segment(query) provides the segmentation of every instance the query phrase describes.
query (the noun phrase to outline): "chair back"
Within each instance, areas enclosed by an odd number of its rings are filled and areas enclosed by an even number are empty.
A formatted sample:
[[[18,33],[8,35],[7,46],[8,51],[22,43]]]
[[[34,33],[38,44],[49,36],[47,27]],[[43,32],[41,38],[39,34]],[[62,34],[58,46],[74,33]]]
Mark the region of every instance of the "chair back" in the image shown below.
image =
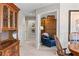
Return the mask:
[[[55,34],[54,36],[55,40],[57,49],[57,54],[60,56],[64,56],[65,55],[63,49],[59,40],[57,36]]]
[[[75,43],[79,42],[79,32],[74,32],[70,33],[69,37],[70,41],[70,43]]]

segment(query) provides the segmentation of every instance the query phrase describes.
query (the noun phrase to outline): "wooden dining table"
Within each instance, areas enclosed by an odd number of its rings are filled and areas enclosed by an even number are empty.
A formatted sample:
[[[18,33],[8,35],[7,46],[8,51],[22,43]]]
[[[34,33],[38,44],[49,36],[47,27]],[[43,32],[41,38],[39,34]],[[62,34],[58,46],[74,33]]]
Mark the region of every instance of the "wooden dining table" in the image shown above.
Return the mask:
[[[68,47],[71,53],[75,56],[79,56],[79,43],[77,44],[71,43],[73,44],[68,44]]]

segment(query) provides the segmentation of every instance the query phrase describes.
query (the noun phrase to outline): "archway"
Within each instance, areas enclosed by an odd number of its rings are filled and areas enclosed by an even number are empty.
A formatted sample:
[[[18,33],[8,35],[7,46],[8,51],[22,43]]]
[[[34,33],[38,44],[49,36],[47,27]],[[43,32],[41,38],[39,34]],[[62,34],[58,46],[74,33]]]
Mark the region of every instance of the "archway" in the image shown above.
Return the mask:
[[[48,11],[37,14],[36,19],[37,24],[36,27],[36,31],[37,31],[36,35],[37,45],[38,50],[40,46],[41,34],[41,28],[40,30],[41,22],[41,15],[46,14],[52,12],[56,12],[57,14],[57,24],[56,29],[57,27],[56,33],[58,37],[59,35],[59,10],[57,9],[54,10]]]

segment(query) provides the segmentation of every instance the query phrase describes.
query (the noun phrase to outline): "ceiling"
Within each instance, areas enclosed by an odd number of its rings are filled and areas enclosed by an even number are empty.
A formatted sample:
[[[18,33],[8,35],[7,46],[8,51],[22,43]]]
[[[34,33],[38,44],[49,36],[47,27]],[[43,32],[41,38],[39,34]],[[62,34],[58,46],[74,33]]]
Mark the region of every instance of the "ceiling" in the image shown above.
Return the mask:
[[[25,16],[29,14],[30,15],[32,15],[32,12],[39,8],[40,8],[53,4],[51,3],[15,3],[15,5],[17,5],[23,13]]]

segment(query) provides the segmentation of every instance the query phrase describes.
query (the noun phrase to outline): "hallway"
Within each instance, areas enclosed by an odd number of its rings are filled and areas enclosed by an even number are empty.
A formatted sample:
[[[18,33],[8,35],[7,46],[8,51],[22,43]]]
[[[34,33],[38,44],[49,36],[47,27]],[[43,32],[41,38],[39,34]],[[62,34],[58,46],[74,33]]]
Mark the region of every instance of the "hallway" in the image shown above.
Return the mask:
[[[21,44],[21,48],[20,49],[21,53],[20,51],[21,56],[56,56],[56,48],[54,47],[50,48],[45,46],[42,46],[38,49],[36,49],[35,45],[35,41],[33,37],[32,39],[26,40],[28,41],[22,41]]]
[[[55,8],[59,9],[58,6],[59,8],[59,4],[47,4],[48,3],[44,4],[38,3],[39,4],[34,4],[30,3],[30,4],[15,4],[21,9],[22,14],[21,12],[21,17],[23,15],[25,15],[25,19],[24,16],[22,17],[20,19],[20,24],[22,25],[19,25],[23,28],[20,28],[20,30],[22,34],[22,39],[20,39],[21,41],[20,52],[21,56],[52,56],[56,55],[56,51],[55,47],[50,48],[45,46],[42,46],[38,49],[36,49],[36,45],[35,38],[33,38],[33,37],[37,37],[38,41],[39,39],[38,40],[39,36],[38,32],[39,32],[41,31],[37,29],[39,28],[40,29],[39,25],[40,27],[40,25],[37,20],[38,17],[36,16],[39,15],[41,13],[45,12],[52,11],[52,7],[54,7],[54,5],[56,5]],[[33,29],[34,27],[36,31],[35,32],[36,34],[30,32],[34,30],[30,30]],[[24,19],[23,24],[22,22],[22,18]],[[36,26],[31,26],[34,25],[35,22]],[[27,5],[29,6],[26,8]],[[50,7],[45,7],[48,6]],[[39,10],[37,9],[40,8]],[[25,23],[25,28],[24,26]],[[26,35],[26,39],[25,37]],[[32,37],[30,37],[31,35]],[[43,9],[45,10],[42,10]],[[27,13],[26,11],[27,10]],[[23,30],[24,29],[26,30]],[[35,35],[37,36],[34,36]]]

